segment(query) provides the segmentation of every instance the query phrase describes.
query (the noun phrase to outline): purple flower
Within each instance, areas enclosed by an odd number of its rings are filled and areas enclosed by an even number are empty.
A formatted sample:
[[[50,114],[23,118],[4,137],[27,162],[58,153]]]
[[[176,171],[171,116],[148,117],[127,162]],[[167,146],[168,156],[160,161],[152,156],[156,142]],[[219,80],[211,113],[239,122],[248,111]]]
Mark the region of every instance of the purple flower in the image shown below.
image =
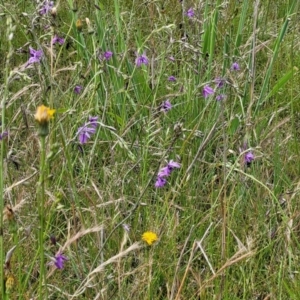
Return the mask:
[[[218,77],[213,81],[216,83],[216,87],[218,88],[222,88],[226,82],[226,80],[224,78]]]
[[[77,134],[78,134],[80,144],[86,144],[91,136],[92,133],[93,135],[96,131],[96,128],[92,127],[89,127],[86,125],[83,126],[78,128]]]
[[[90,126],[94,128],[97,128],[98,124],[98,116],[93,117],[91,116],[90,115],[89,120]]]
[[[29,59],[27,63],[27,66],[34,63],[39,63],[43,55],[43,51],[41,50],[36,50],[31,47],[29,47],[30,58]]]
[[[74,89],[74,91],[76,94],[80,94],[82,89],[83,89],[83,87],[79,85],[76,85]]]
[[[56,44],[57,43],[61,45],[63,45],[65,41],[65,39],[63,38],[58,37],[60,36],[55,35],[52,40],[52,44]]]
[[[252,151],[248,151],[246,154],[245,152],[244,159],[245,164],[250,165],[254,159],[254,153],[253,155]]]
[[[155,181],[155,186],[156,188],[160,188],[163,187],[166,183],[167,182],[166,179],[158,176],[156,182]]]
[[[175,168],[180,168],[181,166],[181,164],[172,160],[171,159],[167,166],[172,172]]]
[[[170,56],[169,59],[170,61],[175,62],[175,58],[172,56]]]
[[[188,9],[188,11],[186,13],[187,17],[189,18],[193,18],[195,14],[193,8],[192,8]]]
[[[206,85],[205,85],[203,89],[203,93],[202,91],[204,98],[206,98],[213,94],[214,92],[214,91],[210,86]]]
[[[231,70],[235,71],[239,71],[240,69],[240,67],[238,63],[236,62],[234,62],[231,66]]]
[[[172,171],[172,169],[171,169],[167,166],[165,167],[164,167],[161,169],[160,170],[158,173],[158,177],[162,177],[161,178],[165,177],[169,177]]]
[[[94,134],[95,133],[98,126],[98,118],[97,116],[93,117],[94,116],[89,116],[89,121],[83,126],[78,128],[77,134],[79,139],[80,144],[86,144],[90,138],[92,134]]]
[[[161,105],[161,110],[165,112],[169,111],[172,107],[172,106],[169,100],[164,101]]]
[[[4,138],[8,136],[8,132],[6,131],[4,131],[4,132],[0,134],[0,141],[4,139]]]
[[[104,52],[103,57],[104,59],[108,60],[112,57],[113,53],[114,52],[109,51],[105,51],[107,52]]]
[[[54,261],[55,266],[59,269],[63,269],[64,265],[64,263],[67,259],[68,260],[64,255],[60,254],[59,254],[55,256],[55,263]]]
[[[174,76],[169,76],[168,79],[168,81],[175,82],[176,81],[176,77]]]
[[[166,167],[164,167],[159,170],[155,184],[155,187],[163,187],[166,183],[167,182],[165,178],[165,177],[169,177],[174,169],[176,168],[180,168],[181,166],[181,164],[176,162],[172,160],[170,160]]]
[[[146,55],[145,54],[144,52],[142,55],[137,57],[135,61],[137,67],[140,67],[142,64],[147,65],[148,65],[149,60],[148,59]]]
[[[39,11],[40,14],[42,15],[46,14],[50,11],[51,11],[54,5],[54,3],[55,2],[51,1],[46,0],[43,4],[43,6]]]
[[[216,96],[216,100],[219,101],[223,100],[227,97],[226,96],[225,94],[220,94]]]

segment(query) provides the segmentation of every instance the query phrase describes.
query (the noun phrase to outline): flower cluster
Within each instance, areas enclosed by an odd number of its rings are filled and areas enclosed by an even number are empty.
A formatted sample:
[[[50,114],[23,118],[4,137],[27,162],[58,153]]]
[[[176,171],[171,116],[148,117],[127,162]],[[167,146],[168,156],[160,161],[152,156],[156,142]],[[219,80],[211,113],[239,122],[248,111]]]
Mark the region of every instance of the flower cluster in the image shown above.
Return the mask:
[[[97,123],[98,118],[97,116],[95,117],[91,117],[90,115],[89,120],[89,122],[88,122],[81,127],[79,127],[77,132],[80,144],[86,144],[90,138],[92,134],[94,134],[98,125],[98,121]]]
[[[155,184],[155,187],[158,188],[163,187],[167,182],[166,178],[169,177],[174,169],[179,168],[181,167],[180,163],[176,162],[172,160],[170,160],[170,161],[165,168],[164,166],[163,168],[159,170]]]

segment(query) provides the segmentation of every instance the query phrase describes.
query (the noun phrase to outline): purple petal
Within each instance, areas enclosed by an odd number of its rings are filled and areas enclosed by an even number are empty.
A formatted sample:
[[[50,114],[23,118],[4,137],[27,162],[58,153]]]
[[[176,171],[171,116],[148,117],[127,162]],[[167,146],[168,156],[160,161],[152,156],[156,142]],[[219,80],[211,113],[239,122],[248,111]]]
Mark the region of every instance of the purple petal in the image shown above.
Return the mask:
[[[136,58],[135,62],[137,67],[140,67],[142,64],[147,65],[148,65],[149,60],[148,59],[146,55],[144,54],[146,53],[143,54],[140,56]]]
[[[172,170],[167,166],[161,169],[160,170],[158,173],[158,177],[159,177],[161,178],[170,176]]]
[[[180,168],[181,166],[181,164],[172,160],[171,159],[167,166],[172,170],[175,168]]]
[[[203,94],[204,98],[206,98],[214,93],[214,91],[210,86],[206,85],[205,85],[203,89]]]
[[[235,71],[239,71],[240,69],[240,67],[238,63],[236,62],[234,62],[231,67],[231,70]]]
[[[163,187],[166,183],[167,182],[166,179],[158,176],[156,181],[155,183],[155,187],[158,188]]]
[[[172,105],[169,100],[164,101],[161,105],[161,110],[165,112],[169,111],[172,107]]]

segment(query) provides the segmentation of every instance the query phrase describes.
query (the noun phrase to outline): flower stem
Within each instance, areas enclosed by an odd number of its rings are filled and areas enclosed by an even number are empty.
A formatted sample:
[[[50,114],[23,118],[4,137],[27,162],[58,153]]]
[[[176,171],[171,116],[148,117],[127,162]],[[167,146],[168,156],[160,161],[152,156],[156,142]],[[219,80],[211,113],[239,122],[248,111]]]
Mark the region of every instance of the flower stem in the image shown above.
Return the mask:
[[[39,218],[40,224],[39,229],[40,227],[39,236],[39,243],[40,261],[39,294],[39,298],[40,300],[45,299],[47,299],[47,292],[47,288],[45,288],[46,294],[46,295],[43,295],[43,283],[45,287],[46,286],[46,280],[44,264],[44,238],[45,218],[44,214],[45,194],[45,182],[44,178],[45,172],[45,141],[46,137],[44,136],[40,136],[41,143],[40,146],[41,150],[40,159],[40,175],[38,187],[38,197],[37,197],[39,205]]]
[[[5,299],[5,290],[4,285],[5,287],[4,276],[4,251],[3,226],[4,224],[3,219],[4,199],[3,194],[4,196],[4,170],[5,146],[5,142],[2,138],[1,142],[0,159],[0,295],[0,299]],[[5,73],[4,95],[3,95],[1,103],[2,111],[1,117],[2,135],[4,133],[6,125],[5,119],[6,113],[6,102],[8,98],[9,74],[10,64],[10,60],[13,53],[13,49],[10,36],[12,36],[13,32],[12,21],[11,17],[7,17],[6,26],[7,24],[7,34],[9,45],[9,50],[6,58]]]

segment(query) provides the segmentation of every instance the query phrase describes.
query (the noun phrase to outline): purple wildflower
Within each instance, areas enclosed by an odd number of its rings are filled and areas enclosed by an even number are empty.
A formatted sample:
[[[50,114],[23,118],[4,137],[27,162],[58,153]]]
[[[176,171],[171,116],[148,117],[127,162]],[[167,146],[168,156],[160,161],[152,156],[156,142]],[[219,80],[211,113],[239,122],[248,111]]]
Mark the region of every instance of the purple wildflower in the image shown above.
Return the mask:
[[[166,183],[167,182],[166,179],[158,176],[156,182],[155,181],[155,186],[156,188],[160,188],[163,187]]]
[[[175,168],[180,168],[181,166],[181,164],[172,160],[171,159],[167,166],[172,172]]]
[[[98,124],[98,116],[93,117],[91,116],[90,115],[89,120],[90,126],[94,128],[97,128]]]
[[[172,56],[170,56],[169,59],[170,61],[175,62],[175,58]]]
[[[90,138],[92,134],[94,134],[95,133],[98,126],[98,121],[97,123],[98,118],[97,116],[93,117],[94,116],[89,116],[89,121],[83,126],[78,128],[77,134],[79,139],[80,144],[86,144]]]
[[[4,139],[4,138],[8,136],[8,132],[6,131],[4,131],[4,132],[0,134],[0,141]]]
[[[188,9],[188,11],[186,12],[186,16],[189,18],[193,18],[195,14],[194,10],[192,9],[194,8],[192,8]]]
[[[65,41],[65,39],[60,37],[56,35],[55,35],[52,40],[52,44],[56,44],[57,43],[61,45],[63,45]]]
[[[162,177],[161,178],[165,177],[169,177],[172,171],[172,169],[171,169],[167,166],[165,167],[164,167],[161,169],[160,170],[158,173],[158,177]]]
[[[213,94],[214,92],[214,91],[210,86],[206,85],[205,85],[203,89],[203,93],[202,91],[204,98],[206,98]]]
[[[250,165],[254,159],[254,153],[253,155],[252,151],[248,151],[246,154],[245,152],[244,159],[245,164]]]
[[[46,0],[43,4],[42,8],[39,11],[40,14],[42,15],[46,14],[50,11],[51,11],[54,5],[54,3],[55,2],[51,1]]]
[[[181,164],[176,162],[172,160],[170,160],[166,167],[161,168],[158,173],[156,182],[155,183],[155,187],[163,187],[166,183],[167,182],[165,178],[165,177],[169,177],[174,169],[176,168],[180,168],[181,166]]]
[[[59,254],[55,256],[55,263],[54,261],[55,266],[59,269],[63,269],[64,265],[64,263],[67,259],[68,260],[64,255],[60,254]]]
[[[225,99],[226,97],[226,95],[224,94],[220,94],[216,96],[216,100],[219,101],[221,101]]]
[[[148,59],[146,55],[145,54],[144,52],[142,55],[137,57],[135,61],[137,67],[140,67],[142,64],[147,65],[148,65],[149,60]]]
[[[177,80],[176,77],[171,75],[171,76],[168,77],[168,81],[175,82]]]
[[[96,128],[92,127],[89,127],[86,125],[83,126],[78,128],[77,134],[78,134],[80,144],[86,144],[91,136],[92,133],[93,135],[96,131]]]
[[[240,67],[238,63],[236,62],[234,62],[231,66],[231,70],[234,71],[239,71],[240,69]]]
[[[108,60],[112,57],[113,53],[114,52],[109,51],[105,51],[103,55],[103,58],[106,60]]]
[[[76,94],[80,94],[82,89],[84,88],[80,85],[76,85],[74,89],[74,91]]]
[[[218,88],[222,88],[226,82],[226,80],[224,78],[218,77],[213,81],[216,83],[216,87]]]
[[[39,63],[43,55],[43,51],[41,50],[36,50],[31,47],[29,47],[30,58],[29,59],[27,63],[27,66],[34,63]]]
[[[161,110],[165,112],[169,111],[172,107],[172,105],[169,100],[164,101],[161,105]]]

